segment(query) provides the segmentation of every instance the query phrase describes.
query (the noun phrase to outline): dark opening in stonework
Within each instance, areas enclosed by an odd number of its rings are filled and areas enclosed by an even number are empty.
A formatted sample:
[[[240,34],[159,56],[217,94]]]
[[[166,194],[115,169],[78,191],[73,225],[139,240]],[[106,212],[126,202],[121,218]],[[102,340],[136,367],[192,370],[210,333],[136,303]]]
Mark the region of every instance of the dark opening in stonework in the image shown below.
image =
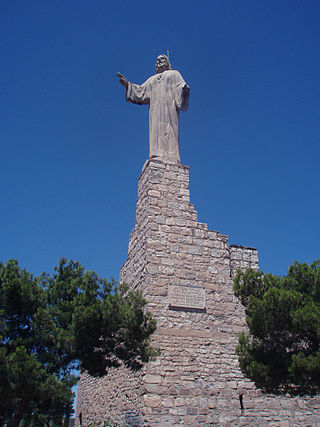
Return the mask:
[[[244,410],[243,399],[243,394],[239,394],[240,407],[241,411],[241,415],[242,415]]]

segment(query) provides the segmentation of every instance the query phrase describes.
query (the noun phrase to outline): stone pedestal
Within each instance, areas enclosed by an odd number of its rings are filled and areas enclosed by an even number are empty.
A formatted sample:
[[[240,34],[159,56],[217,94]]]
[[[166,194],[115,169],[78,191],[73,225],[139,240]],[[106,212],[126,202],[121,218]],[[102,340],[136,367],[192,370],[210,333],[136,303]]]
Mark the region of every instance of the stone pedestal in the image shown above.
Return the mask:
[[[110,418],[121,425],[170,426],[179,424],[188,426],[207,425],[263,425],[288,420],[305,421],[306,402],[301,399],[276,398],[262,395],[241,373],[235,353],[238,333],[245,328],[244,309],[233,294],[233,278],[237,269],[258,268],[258,258],[256,249],[235,245],[229,245],[227,236],[208,229],[207,225],[197,221],[197,213],[189,199],[189,167],[181,164],[150,159],[144,165],[139,181],[135,228],[131,234],[129,242],[128,258],[121,270],[120,280],[129,284],[132,289],[141,289],[148,303],[148,307],[153,313],[159,326],[153,337],[153,345],[161,349],[161,355],[154,361],[149,363],[138,373],[133,373],[126,369],[111,370],[106,377],[98,381],[83,374],[79,387],[77,412],[82,412],[84,421],[102,421]],[[240,394],[243,400],[244,412],[240,406]],[[316,421],[315,413],[308,419]]]

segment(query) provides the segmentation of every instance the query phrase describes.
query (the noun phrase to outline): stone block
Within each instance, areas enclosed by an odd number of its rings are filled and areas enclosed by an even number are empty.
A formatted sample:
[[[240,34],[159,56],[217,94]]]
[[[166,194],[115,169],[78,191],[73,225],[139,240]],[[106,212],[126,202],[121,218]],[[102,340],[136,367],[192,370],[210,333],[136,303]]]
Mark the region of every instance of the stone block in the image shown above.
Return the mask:
[[[166,225],[175,225],[176,222],[174,218],[172,217],[166,217]]]
[[[313,408],[320,409],[320,399],[318,398],[312,398],[314,399],[310,399],[310,401],[306,401],[305,404],[307,408]]]
[[[162,400],[162,405],[163,407],[167,407],[169,408],[174,406],[174,399],[171,397],[163,397]]]
[[[155,222],[158,224],[165,224],[166,222],[166,218],[162,215],[156,215],[155,218]]]
[[[189,388],[186,388],[182,387],[180,388],[179,389],[179,395],[184,396],[191,396],[193,395],[193,391]]]
[[[165,387],[161,387],[157,384],[146,384],[145,387],[145,391],[146,393],[157,394],[161,395],[166,392],[166,388]]]
[[[150,230],[155,231],[159,231],[159,224],[158,224],[155,222],[151,222],[149,225]]]
[[[174,400],[174,404],[176,407],[185,406],[186,404],[186,402],[184,398],[178,397]]]
[[[146,384],[160,384],[161,382],[161,376],[159,375],[146,374],[144,377],[144,380]]]
[[[239,251],[231,251],[231,260],[239,260],[239,261],[243,259],[243,253]]]
[[[144,402],[147,407],[152,407],[152,408],[156,407],[160,407],[161,405],[161,398],[159,397],[161,396],[148,394],[144,396]]]
[[[180,407],[173,407],[169,409],[169,414],[176,415],[186,415],[187,413],[187,408],[182,406]]]
[[[161,416],[160,419],[160,423],[161,427],[163,425],[171,426],[175,425],[175,421],[174,417],[169,415],[164,415],[166,416]]]

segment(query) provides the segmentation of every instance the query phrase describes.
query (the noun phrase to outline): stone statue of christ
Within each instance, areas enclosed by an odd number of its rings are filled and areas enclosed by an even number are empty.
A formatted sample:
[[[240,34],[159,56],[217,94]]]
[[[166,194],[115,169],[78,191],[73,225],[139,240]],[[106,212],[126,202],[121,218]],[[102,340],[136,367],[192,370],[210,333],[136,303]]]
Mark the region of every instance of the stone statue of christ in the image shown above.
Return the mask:
[[[149,136],[150,158],[154,157],[176,161],[180,161],[179,140],[179,112],[187,109],[189,100],[189,93],[190,89],[178,71],[172,70],[167,55],[159,55],[156,62],[156,68],[157,74],[150,77],[143,85],[138,85],[128,82],[126,78],[121,74],[117,73],[120,82],[126,89],[126,101],[138,104],[149,104]]]

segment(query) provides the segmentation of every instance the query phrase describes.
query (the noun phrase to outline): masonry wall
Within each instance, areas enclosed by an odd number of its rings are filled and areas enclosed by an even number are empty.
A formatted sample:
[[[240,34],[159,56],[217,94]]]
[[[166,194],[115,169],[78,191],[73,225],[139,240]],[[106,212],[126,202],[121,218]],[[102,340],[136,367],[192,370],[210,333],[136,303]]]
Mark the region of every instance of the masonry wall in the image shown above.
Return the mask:
[[[320,407],[320,399],[281,398],[263,395],[241,373],[235,353],[238,333],[245,328],[244,309],[233,294],[233,278],[237,269],[258,268],[258,258],[256,249],[235,245],[229,245],[227,236],[208,229],[207,225],[197,221],[197,214],[189,199],[189,167],[180,164],[150,159],[145,164],[139,179],[136,224],[129,241],[128,258],[121,270],[120,280],[126,282],[134,289],[141,289],[149,303],[148,307],[157,319],[158,328],[153,338],[153,345],[161,349],[161,355],[154,361],[149,363],[137,375],[124,368],[110,371],[103,380],[95,380],[85,375],[80,380],[77,412],[82,412],[84,421],[100,421],[108,417],[120,425],[144,425],[148,426],[165,425],[281,425],[316,425],[320,422],[317,411]],[[196,303],[190,306],[173,305],[169,292],[173,285],[184,291],[205,292],[205,307],[200,308]],[[242,396],[244,411],[240,407],[240,396]]]

